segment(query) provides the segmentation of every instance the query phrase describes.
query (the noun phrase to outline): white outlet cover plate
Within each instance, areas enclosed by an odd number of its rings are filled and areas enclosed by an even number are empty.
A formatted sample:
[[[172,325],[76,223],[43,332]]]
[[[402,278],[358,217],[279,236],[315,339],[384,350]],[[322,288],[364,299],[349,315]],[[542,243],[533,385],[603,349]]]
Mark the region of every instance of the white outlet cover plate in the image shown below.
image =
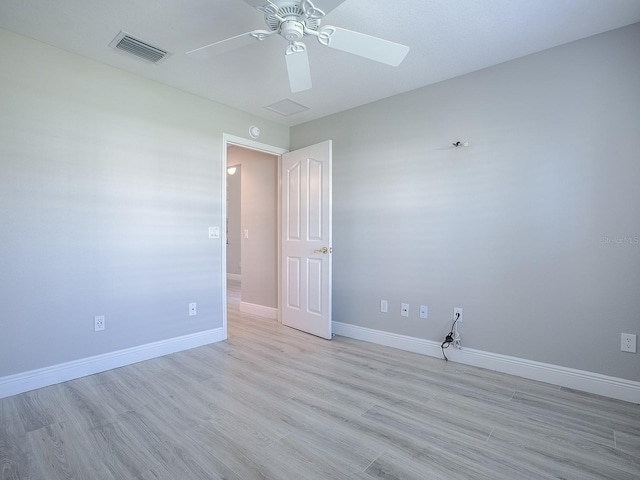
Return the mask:
[[[401,306],[401,316],[406,317],[410,316],[409,315],[409,304],[405,303],[402,303]]]
[[[420,318],[425,319],[429,318],[428,317],[428,306],[424,305],[420,305],[420,315],[419,313]]]
[[[103,316],[95,316],[94,319],[94,331],[98,332],[99,331],[103,331],[105,328],[105,317]]]
[[[634,334],[621,333],[621,351],[633,353],[637,353],[637,336]]]
[[[197,315],[197,303],[190,303],[189,306],[189,316],[193,316]]]
[[[459,307],[454,307],[454,321],[456,318],[459,312],[458,323],[462,323],[463,319],[463,308]]]

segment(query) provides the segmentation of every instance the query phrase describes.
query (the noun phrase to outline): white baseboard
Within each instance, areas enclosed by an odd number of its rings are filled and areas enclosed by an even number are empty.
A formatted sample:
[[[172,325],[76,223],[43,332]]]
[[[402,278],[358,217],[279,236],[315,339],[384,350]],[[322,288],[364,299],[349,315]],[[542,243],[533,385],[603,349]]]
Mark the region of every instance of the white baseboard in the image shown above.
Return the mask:
[[[451,348],[447,349],[447,357],[452,361],[514,375],[582,391],[640,404],[640,382],[633,381],[570,368],[482,351],[463,347],[459,350]],[[436,357],[442,357],[440,343],[428,340],[391,333],[333,321],[333,333],[343,336],[426,355]]]
[[[210,330],[125,349],[26,372],[0,378],[0,398],[4,398],[31,390],[67,381],[169,354],[225,340],[225,333],[222,327]]]
[[[227,280],[232,280],[241,282],[241,274],[237,274],[229,273],[227,271]]]
[[[264,306],[241,301],[239,305],[239,310],[244,313],[247,313],[255,315],[272,319],[278,319],[278,311],[276,308],[268,307]]]

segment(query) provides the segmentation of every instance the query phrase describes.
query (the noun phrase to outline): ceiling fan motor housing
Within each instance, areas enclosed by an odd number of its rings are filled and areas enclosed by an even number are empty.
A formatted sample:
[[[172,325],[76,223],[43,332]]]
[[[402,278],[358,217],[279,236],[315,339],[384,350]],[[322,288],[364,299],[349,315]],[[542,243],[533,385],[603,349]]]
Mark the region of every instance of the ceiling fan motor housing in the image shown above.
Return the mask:
[[[265,22],[270,30],[275,31],[284,38],[290,42],[298,41],[303,38],[305,34],[305,30],[317,30],[320,24],[320,18],[310,17],[305,15],[305,11],[301,8],[299,0],[295,1],[287,0],[272,0],[269,5],[270,9],[265,6]]]
[[[302,23],[298,21],[294,20],[288,20],[281,23],[280,28],[280,35],[289,41],[297,41],[301,39],[304,35],[304,27]]]

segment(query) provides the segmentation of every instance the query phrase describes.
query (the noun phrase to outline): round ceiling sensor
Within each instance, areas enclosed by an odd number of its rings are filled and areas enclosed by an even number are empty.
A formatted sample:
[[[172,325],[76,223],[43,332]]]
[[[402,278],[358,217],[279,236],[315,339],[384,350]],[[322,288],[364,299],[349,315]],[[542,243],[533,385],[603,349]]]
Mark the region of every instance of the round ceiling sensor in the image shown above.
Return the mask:
[[[249,135],[253,138],[255,139],[258,138],[261,132],[259,127],[254,125],[251,125],[249,129]]]

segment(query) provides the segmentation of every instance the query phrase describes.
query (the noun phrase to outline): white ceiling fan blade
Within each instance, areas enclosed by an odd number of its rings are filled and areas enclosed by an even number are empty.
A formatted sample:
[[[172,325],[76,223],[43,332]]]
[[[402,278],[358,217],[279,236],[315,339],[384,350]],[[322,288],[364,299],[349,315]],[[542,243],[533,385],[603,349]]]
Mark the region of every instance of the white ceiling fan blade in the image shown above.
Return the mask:
[[[306,49],[303,44],[296,43],[287,47],[287,52],[285,56],[291,92],[294,93],[310,89],[312,88],[310,66]]]
[[[323,5],[316,5],[316,0],[300,0],[299,5],[303,12],[305,18],[317,19],[321,19],[327,14],[341,4],[345,0],[322,0],[319,2]]]
[[[254,8],[265,15],[265,16],[272,15],[277,13],[280,8],[269,0],[244,0],[245,3]]]
[[[256,8],[272,3],[268,0],[242,0],[250,6],[254,8]]]
[[[344,2],[344,0],[318,0],[313,3],[318,5],[315,5],[322,10],[325,14],[327,14],[336,8]]]
[[[271,32],[264,30],[253,30],[255,31],[248,32],[223,40],[186,52],[186,55],[192,56],[193,58],[204,59],[225,53],[233,50],[238,49],[264,39],[264,38],[276,32]]]
[[[319,31],[318,41],[323,44],[329,47],[357,55],[392,66],[397,66],[402,62],[409,51],[410,47],[375,37],[341,28],[332,26],[323,26]]]

